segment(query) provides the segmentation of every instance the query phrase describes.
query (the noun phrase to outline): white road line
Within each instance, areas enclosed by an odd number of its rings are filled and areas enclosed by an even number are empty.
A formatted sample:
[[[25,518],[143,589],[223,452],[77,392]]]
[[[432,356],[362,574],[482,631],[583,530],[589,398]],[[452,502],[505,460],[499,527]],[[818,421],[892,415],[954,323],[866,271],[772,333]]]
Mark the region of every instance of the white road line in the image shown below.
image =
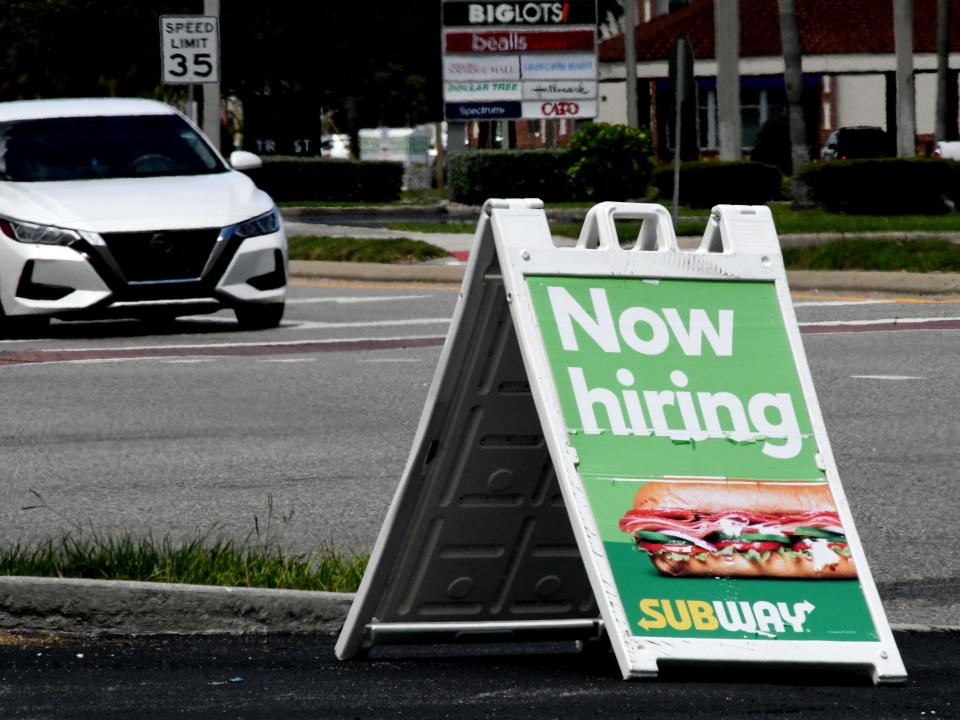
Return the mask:
[[[85,352],[117,352],[161,350],[225,348],[288,346],[343,343],[348,344],[364,342],[384,342],[414,340],[443,340],[445,335],[405,335],[397,336],[393,335],[384,337],[318,338],[313,339],[264,342],[245,342],[225,343],[142,345],[95,347],[54,349],[50,348],[38,349],[37,352],[56,352],[60,353]]]
[[[897,318],[891,318],[864,320],[846,320],[805,322],[797,323],[800,327],[823,326],[860,326],[879,325],[903,323],[915,324],[960,321],[960,317],[901,317]]]
[[[366,297],[343,296],[335,297],[287,298],[286,304],[306,304],[323,303],[350,304],[380,302],[393,302],[397,301],[427,299],[435,296],[428,294],[423,295],[382,296]]]
[[[416,363],[421,361],[416,358],[384,358],[382,359],[364,359],[357,361],[360,363]]]
[[[792,303],[794,307],[828,307],[837,306],[887,304],[896,303],[896,300],[836,300],[834,301],[800,301]]]
[[[315,358],[275,358],[273,359],[261,359],[257,362],[270,363],[310,363],[315,362]]]
[[[187,359],[165,360],[160,361],[166,364],[189,364],[206,363],[213,362],[216,360],[213,358],[189,358]]]
[[[886,380],[894,381],[911,380],[925,380],[925,377],[918,376],[884,375],[851,375],[850,377],[854,379]]]
[[[413,318],[415,319],[351,322],[318,322],[308,321],[297,324],[297,329],[302,330],[351,328],[386,327],[445,324],[449,324],[451,318]]]

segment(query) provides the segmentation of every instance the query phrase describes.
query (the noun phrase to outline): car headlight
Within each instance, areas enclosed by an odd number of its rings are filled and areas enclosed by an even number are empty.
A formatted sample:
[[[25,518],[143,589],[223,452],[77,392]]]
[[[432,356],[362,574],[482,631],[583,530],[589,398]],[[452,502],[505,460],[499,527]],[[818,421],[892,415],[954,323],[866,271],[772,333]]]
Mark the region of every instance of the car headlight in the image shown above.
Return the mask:
[[[235,226],[234,235],[242,238],[246,238],[271,234],[279,231],[281,225],[281,221],[279,213],[275,207],[266,213],[240,223]]]
[[[9,237],[23,243],[30,243],[60,245],[67,245],[72,242],[80,239],[79,233],[73,230],[53,226],[41,225],[7,219],[0,218],[0,230]]]

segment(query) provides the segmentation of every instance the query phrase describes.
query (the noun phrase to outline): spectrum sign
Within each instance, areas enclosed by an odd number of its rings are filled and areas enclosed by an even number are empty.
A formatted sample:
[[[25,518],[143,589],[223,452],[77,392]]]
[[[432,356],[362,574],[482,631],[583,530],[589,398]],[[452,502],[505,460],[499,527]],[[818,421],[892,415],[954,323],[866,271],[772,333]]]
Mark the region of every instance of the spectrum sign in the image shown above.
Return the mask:
[[[597,113],[597,13],[595,0],[571,0],[567,2],[471,2],[463,0],[445,0],[442,5],[443,29],[443,68],[445,115],[449,121],[559,118],[594,118]]]

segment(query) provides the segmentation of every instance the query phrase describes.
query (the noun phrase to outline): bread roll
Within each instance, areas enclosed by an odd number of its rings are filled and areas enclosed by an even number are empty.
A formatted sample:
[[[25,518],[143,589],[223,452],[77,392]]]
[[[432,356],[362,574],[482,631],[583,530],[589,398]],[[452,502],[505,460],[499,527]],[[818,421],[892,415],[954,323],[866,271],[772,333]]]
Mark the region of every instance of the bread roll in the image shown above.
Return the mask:
[[[744,511],[774,514],[788,514],[810,512],[837,512],[827,482],[809,483],[782,483],[733,480],[697,481],[656,481],[645,484],[635,493],[634,508],[640,510],[679,508],[714,513],[728,511]]]

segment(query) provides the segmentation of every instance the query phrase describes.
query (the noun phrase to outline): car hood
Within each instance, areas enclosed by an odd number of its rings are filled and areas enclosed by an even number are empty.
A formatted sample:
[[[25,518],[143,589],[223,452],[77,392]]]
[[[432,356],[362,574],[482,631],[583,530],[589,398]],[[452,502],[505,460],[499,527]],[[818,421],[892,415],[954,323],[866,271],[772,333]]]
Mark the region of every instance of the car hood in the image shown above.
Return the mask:
[[[266,212],[273,206],[271,199],[256,187],[248,177],[238,172],[231,171],[212,175],[26,183],[0,182],[0,214],[14,219],[93,232],[123,232],[227,226]]]

